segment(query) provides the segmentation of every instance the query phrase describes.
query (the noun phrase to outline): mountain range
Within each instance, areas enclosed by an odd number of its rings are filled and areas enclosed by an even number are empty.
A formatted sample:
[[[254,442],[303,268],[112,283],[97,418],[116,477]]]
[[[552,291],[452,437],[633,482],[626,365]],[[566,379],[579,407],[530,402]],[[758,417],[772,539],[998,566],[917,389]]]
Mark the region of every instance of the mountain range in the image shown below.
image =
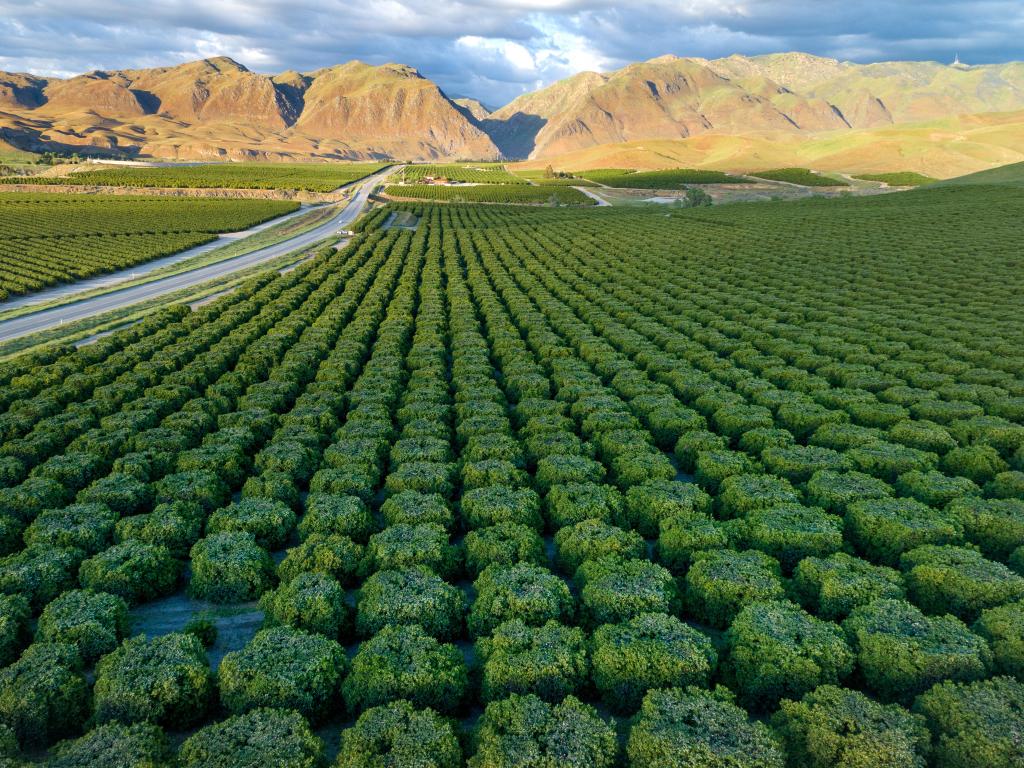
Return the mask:
[[[273,76],[254,73],[228,57],[217,57],[164,68],[116,71],[96,71],[65,80],[0,72],[0,139],[26,150],[101,150],[179,159],[278,159],[319,157],[339,159],[440,158],[451,157],[498,158],[498,150],[465,108],[452,101],[436,85],[408,66],[392,64],[372,66],[356,61],[307,73],[287,72]]]
[[[798,52],[751,57],[736,55],[716,60],[663,56],[606,73],[583,72],[518,98],[493,112],[474,99],[452,98],[413,68],[398,64],[375,66],[355,61],[306,73],[258,74],[225,56],[154,69],[92,72],[66,79],[0,72],[0,140],[21,149],[96,152],[184,159],[526,159],[542,161],[644,142],[736,143],[736,139],[791,144],[878,133],[968,115],[1011,113],[1011,123],[1024,126],[1024,63],[972,66],[927,62],[849,63]],[[996,160],[986,156],[979,167]]]

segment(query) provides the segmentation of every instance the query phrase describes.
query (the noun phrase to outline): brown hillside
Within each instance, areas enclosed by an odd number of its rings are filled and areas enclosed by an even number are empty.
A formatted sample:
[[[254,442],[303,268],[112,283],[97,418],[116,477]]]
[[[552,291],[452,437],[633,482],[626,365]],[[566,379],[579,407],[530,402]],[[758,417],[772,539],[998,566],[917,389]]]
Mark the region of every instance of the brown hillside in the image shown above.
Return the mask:
[[[47,81],[43,78],[17,73],[0,73],[0,109],[34,109],[44,102],[43,90]]]
[[[45,102],[39,109],[46,114],[61,116],[77,112],[89,112],[103,117],[118,118],[134,118],[144,115],[147,111],[139,95],[131,90],[131,81],[119,73],[94,72],[63,81],[51,80],[44,90]]]
[[[313,73],[312,81],[304,95],[305,107],[295,126],[297,131],[310,136],[333,138],[355,143],[375,143],[391,156],[440,158],[444,157],[497,158],[497,150],[486,134],[469,122],[457,106],[447,98],[437,86],[410,67],[394,64],[376,67],[356,61]]]
[[[748,57],[736,55],[717,60],[660,57],[607,74],[585,73],[520,98],[493,114],[484,125],[508,156],[548,158],[605,144],[640,140],[681,139],[705,133],[740,135],[777,131],[793,131],[808,134],[937,120],[955,115],[1012,111],[1024,108],[1024,63],[973,67],[944,65],[933,62],[895,62],[861,65],[798,53]]]
[[[221,57],[152,69],[89,73],[66,80],[0,73],[0,138],[26,151],[99,151],[178,159],[406,159],[410,160],[524,158],[541,160],[639,142],[681,142],[708,135],[718,147],[756,146],[759,157],[779,155],[776,149],[798,146],[810,158],[823,147],[864,142],[862,132],[975,115],[1006,113],[1024,109],[1024,63],[976,66],[930,62],[890,62],[862,65],[798,53],[747,57],[738,55],[716,60],[663,56],[607,73],[584,72],[518,98],[492,114],[474,99],[453,100],[416,70],[399,64],[373,66],[356,61],[307,73],[287,72],[274,76],[255,73],[229,58]],[[986,152],[971,154],[955,148],[942,156],[957,159],[949,166],[965,172],[985,167]],[[891,155],[899,171],[926,162],[912,154]],[[951,134],[940,132],[927,145],[941,147]],[[962,167],[973,156],[976,167]]]
[[[279,92],[271,79],[251,72],[230,58],[219,57],[168,68],[142,70],[123,73],[131,80],[133,88],[151,95],[155,100],[156,111],[162,116],[188,123],[203,123],[243,121],[250,125],[276,131],[285,128],[298,118],[287,98]]]
[[[554,85],[536,94],[525,96],[492,115],[492,120],[518,121],[524,128],[531,122],[537,126],[530,157],[549,157],[591,146],[644,139],[678,139],[708,132],[740,133],[752,130],[822,131],[849,127],[841,114],[824,100],[799,96],[756,73],[733,80],[717,72],[700,60],[667,56],[628,66],[605,76],[588,73]],[[505,153],[515,155],[518,147],[508,146]]]
[[[477,99],[469,98],[455,98],[451,100],[467,116],[478,122],[483,120],[489,117],[491,113],[489,109]]]
[[[275,77],[254,73],[228,57],[218,57],[170,67],[114,72],[95,72],[65,80],[0,73],[0,135],[22,148],[36,151],[121,150],[128,154],[180,159],[283,159],[309,157],[352,159],[395,157],[411,159],[471,158],[494,159],[499,154],[493,142],[461,108],[448,99],[438,87],[411,68],[393,64],[376,67],[357,62],[308,73],[287,72]]]
[[[552,164],[557,170],[574,171],[601,168],[631,168],[641,170],[685,167],[716,169],[740,174],[781,167],[804,167],[822,171],[850,173],[878,173],[896,171],[914,171],[939,179],[1024,161],[1024,110],[1013,112],[958,116],[941,120],[868,129],[835,131],[808,136],[791,131],[735,135],[707,133],[681,140],[648,140],[604,145],[577,150],[556,158],[535,159],[515,166],[527,170],[540,169]]]

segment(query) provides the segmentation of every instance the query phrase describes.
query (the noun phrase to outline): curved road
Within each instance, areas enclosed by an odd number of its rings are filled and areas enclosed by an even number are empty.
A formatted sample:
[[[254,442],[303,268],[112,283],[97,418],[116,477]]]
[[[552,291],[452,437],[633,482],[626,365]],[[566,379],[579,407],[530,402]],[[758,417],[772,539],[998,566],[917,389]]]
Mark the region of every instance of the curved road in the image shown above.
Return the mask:
[[[219,278],[312,245],[345,229],[362,213],[367,204],[370,193],[388,176],[402,167],[393,166],[364,180],[348,205],[331,219],[313,229],[276,244],[259,249],[250,253],[140,285],[128,287],[74,303],[39,311],[0,323],[0,342],[9,340],[127,306]]]

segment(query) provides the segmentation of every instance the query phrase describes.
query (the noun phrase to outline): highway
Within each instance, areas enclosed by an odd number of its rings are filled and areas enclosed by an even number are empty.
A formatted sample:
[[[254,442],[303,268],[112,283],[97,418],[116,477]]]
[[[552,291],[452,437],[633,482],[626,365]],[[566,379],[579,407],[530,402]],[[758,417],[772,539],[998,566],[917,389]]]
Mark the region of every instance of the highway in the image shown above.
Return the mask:
[[[7,311],[67,298],[73,300],[76,295],[100,289],[115,289],[118,283],[132,282],[151,273],[206,254],[298,217],[308,214],[314,209],[307,206],[296,211],[267,221],[241,232],[220,234],[216,240],[163,257],[151,260],[112,272],[105,273],[71,283],[60,283],[28,294],[6,298],[0,306],[0,310]]]
[[[0,323],[0,342],[7,341],[63,324],[77,321],[231,275],[236,272],[285,255],[332,236],[349,227],[365,208],[371,193],[385,178],[403,166],[393,166],[360,182],[360,187],[346,207],[330,220],[312,229],[281,242],[240,256],[140,285],[128,287],[74,303],[42,310]]]

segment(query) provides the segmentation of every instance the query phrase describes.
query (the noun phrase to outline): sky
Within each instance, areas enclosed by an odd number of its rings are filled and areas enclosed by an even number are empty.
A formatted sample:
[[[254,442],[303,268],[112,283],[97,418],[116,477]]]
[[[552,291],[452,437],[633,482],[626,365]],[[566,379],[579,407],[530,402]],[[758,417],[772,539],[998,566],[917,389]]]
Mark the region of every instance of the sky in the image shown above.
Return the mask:
[[[440,85],[451,96],[472,96],[495,108],[517,96],[583,70],[605,71],[664,54],[709,57],[797,50],[857,62],[903,59],[951,61],[956,54],[967,63],[990,63],[1024,59],[1024,2],[1017,0],[638,0],[631,2],[599,0],[85,0],[0,0],[0,69],[64,77],[92,70],[160,66],[224,54],[259,72],[308,71],[354,59],[376,64],[395,62],[411,65]]]

